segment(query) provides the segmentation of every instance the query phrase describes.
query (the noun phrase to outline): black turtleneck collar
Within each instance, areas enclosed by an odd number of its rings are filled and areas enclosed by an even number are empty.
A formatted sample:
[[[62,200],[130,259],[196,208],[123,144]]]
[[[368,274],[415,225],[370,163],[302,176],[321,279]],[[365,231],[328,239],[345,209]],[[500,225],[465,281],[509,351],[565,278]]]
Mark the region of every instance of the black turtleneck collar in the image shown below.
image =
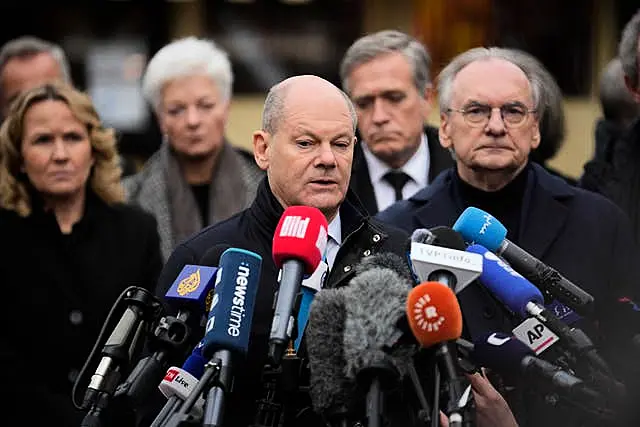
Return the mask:
[[[491,192],[482,190],[472,186],[460,178],[456,168],[453,180],[455,190],[462,204],[465,208],[471,206],[476,207],[489,213],[497,218],[508,230],[508,238],[512,241],[517,242],[521,224],[523,199],[527,188],[527,180],[531,167],[528,163],[519,174],[510,182],[506,186],[499,190]]]
[[[274,234],[284,209],[271,190],[267,176],[259,184],[255,199],[250,209],[253,217],[261,231],[271,239]],[[342,233],[343,239],[358,228],[361,224],[366,212],[353,193],[351,189],[348,189],[347,195],[340,208],[340,213]]]
[[[272,239],[280,219],[284,211],[284,209],[272,192],[268,181],[268,177],[265,176],[262,180],[258,187],[254,201],[250,209],[253,218],[261,232],[265,233],[269,240]]]

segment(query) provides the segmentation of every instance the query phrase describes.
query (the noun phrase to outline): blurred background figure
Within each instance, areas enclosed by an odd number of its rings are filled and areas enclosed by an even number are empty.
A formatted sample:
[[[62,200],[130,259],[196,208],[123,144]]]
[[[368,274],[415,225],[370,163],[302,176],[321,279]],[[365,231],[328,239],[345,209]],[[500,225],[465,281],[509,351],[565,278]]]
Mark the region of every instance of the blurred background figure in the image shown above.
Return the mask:
[[[160,49],[150,61],[143,77],[143,92],[154,111],[163,135],[162,145],[138,174],[124,180],[128,201],[139,205],[157,217],[163,255],[166,260],[177,244],[204,227],[226,219],[250,205],[263,173],[256,165],[252,154],[230,144],[224,137],[232,92],[233,74],[227,54],[210,41],[193,37],[188,37],[173,42]]]
[[[576,185],[576,180],[552,167],[547,163],[559,153],[563,146],[565,137],[565,118],[563,94],[557,82],[553,76],[536,57],[522,50],[513,49],[513,53],[531,70],[535,78],[542,82],[541,86],[542,91],[541,96],[545,109],[539,123],[540,137],[539,146],[530,153],[529,160],[539,164],[552,174],[562,178],[571,185]]]
[[[72,84],[69,62],[63,50],[59,45],[31,36],[22,36],[9,41],[3,45],[0,51],[0,110],[3,117],[7,114],[10,104],[20,93],[48,82],[61,81]]]
[[[340,66],[340,74],[343,90],[348,93],[355,106],[358,117],[359,142],[355,147],[352,177],[350,185],[366,207],[370,215],[374,215],[397,201],[408,198],[427,185],[443,170],[454,164],[451,154],[440,145],[437,128],[425,124],[433,106],[433,92],[430,69],[431,59],[425,47],[410,35],[397,31],[385,30],[362,37],[354,42],[345,53]]]
[[[64,50],[57,44],[32,36],[22,36],[6,42],[0,50],[0,112],[3,118],[6,115],[11,103],[22,92],[49,82],[59,81],[73,85],[69,62]],[[135,173],[135,166],[132,160],[121,156],[120,160],[123,176],[127,176]]]
[[[595,133],[595,148],[594,159],[600,160],[610,163],[615,144],[626,133],[633,122],[640,114],[640,103],[636,103],[631,93],[625,85],[625,76],[620,58],[614,58],[607,64],[602,73],[599,84],[599,95],[602,117],[596,122]]]
[[[11,387],[2,388],[1,395],[3,425],[80,425],[84,413],[75,409],[71,399],[72,387],[96,340],[111,307],[125,288],[135,285],[153,290],[162,265],[156,223],[153,217],[139,209],[126,205],[120,179],[121,174],[113,131],[103,126],[88,96],[65,84],[55,83],[23,92],[13,103],[0,131],[0,233],[2,240],[0,251],[0,277],[7,288],[20,289],[21,298],[5,305],[3,312],[8,321],[15,322],[4,331],[7,340],[0,350],[0,363],[8,368],[3,377]],[[35,410],[21,411],[26,397]],[[97,366],[91,365],[88,371],[90,376]]]
[[[610,161],[597,157],[592,161],[586,163],[584,167],[584,173],[581,179],[581,186],[592,191],[598,192],[609,198],[624,210],[630,219],[636,240],[640,242],[640,120],[638,120],[638,110],[640,103],[640,9],[625,25],[618,46],[618,53],[626,87],[630,97],[635,101],[635,105],[628,104],[627,100],[623,105],[620,96],[615,104],[615,114],[618,118],[619,123],[626,123],[626,130],[620,130],[621,136],[606,148],[610,155]],[[615,75],[615,68],[607,71]],[[609,107],[607,114],[614,114]]]

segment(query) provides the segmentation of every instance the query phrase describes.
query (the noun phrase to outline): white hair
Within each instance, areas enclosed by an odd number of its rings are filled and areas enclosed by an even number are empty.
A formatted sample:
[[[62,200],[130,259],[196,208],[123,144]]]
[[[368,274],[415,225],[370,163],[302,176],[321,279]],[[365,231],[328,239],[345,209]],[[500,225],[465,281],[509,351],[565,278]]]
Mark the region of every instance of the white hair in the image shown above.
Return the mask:
[[[212,41],[191,36],[174,41],[161,48],[152,58],[149,62],[142,80],[142,90],[145,97],[154,109],[158,110],[161,103],[161,93],[164,86],[169,82],[177,78],[195,75],[205,75],[211,78],[220,92],[222,99],[226,101],[231,97],[233,81],[233,74],[231,64],[225,51],[220,48]]]

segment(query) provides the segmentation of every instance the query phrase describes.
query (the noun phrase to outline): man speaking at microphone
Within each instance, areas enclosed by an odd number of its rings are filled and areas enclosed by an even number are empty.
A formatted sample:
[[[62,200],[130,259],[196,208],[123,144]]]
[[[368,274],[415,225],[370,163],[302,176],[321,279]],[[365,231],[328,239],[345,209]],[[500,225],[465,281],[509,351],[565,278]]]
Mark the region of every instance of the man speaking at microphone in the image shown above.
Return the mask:
[[[174,250],[161,275],[157,290],[158,295],[164,295],[184,264],[195,264],[209,248],[217,244],[225,244],[255,252],[262,256],[263,261],[253,320],[248,359],[234,370],[235,382],[224,409],[224,424],[230,426],[247,426],[253,424],[257,409],[256,401],[262,394],[261,374],[267,360],[269,332],[272,324],[274,295],[278,288],[278,271],[272,257],[272,243],[275,231],[286,208],[299,205],[315,207],[323,213],[329,225],[326,258],[328,273],[322,284],[325,288],[345,286],[354,275],[354,266],[362,258],[378,252],[392,252],[403,256],[409,234],[368,218],[364,209],[348,189],[355,141],[356,119],[354,108],[346,95],[331,83],[316,76],[307,75],[288,78],[271,88],[264,104],[262,129],[254,133],[254,156],[257,163],[268,174],[260,185],[254,202],[248,209],[225,221],[207,228],[182,243]],[[303,420],[285,417],[285,426],[304,425],[308,427],[324,425],[319,417],[309,416],[311,408],[287,408],[286,414],[302,414]]]
[[[466,207],[475,206],[496,217],[508,230],[507,238],[567,278],[593,296],[595,300],[595,320],[582,328],[595,340],[605,333],[614,311],[607,308],[621,295],[636,295],[640,280],[638,268],[640,255],[633,241],[633,234],[622,211],[600,196],[572,187],[529,160],[530,153],[540,142],[539,121],[544,112],[545,88],[540,77],[523,55],[515,50],[496,48],[476,48],[463,53],[452,60],[440,73],[438,90],[441,115],[440,143],[454,154],[456,166],[440,174],[432,184],[409,199],[398,203],[379,214],[377,218],[410,231],[416,228],[453,225]],[[508,317],[487,294],[471,287],[459,296],[466,325],[477,332],[512,329]],[[535,398],[525,395],[526,412],[513,408],[522,425],[531,425],[572,425],[573,414],[548,410],[561,405],[547,404],[535,409],[530,405]],[[600,329],[590,327],[598,322]]]

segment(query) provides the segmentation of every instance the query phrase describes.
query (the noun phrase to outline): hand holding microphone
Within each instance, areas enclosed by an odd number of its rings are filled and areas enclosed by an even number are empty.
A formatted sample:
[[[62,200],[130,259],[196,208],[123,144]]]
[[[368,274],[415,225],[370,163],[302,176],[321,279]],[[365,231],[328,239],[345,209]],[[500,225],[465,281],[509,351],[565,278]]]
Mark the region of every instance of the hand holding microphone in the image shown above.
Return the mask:
[[[518,427],[518,424],[512,411],[504,398],[493,386],[482,370],[481,373],[466,374],[469,380],[472,388],[475,403],[477,427]]]

